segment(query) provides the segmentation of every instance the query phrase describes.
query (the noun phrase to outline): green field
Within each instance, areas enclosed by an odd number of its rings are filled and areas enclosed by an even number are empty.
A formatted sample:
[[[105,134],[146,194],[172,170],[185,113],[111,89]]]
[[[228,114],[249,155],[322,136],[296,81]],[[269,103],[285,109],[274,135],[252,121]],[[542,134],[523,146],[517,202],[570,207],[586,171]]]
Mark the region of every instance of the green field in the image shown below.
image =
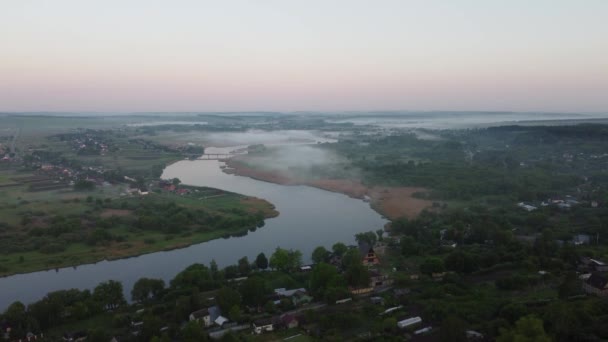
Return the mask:
[[[21,220],[20,213],[33,212],[42,219],[37,225],[45,229],[49,227],[46,222],[57,212],[67,217],[87,217],[87,220],[100,220],[100,216],[119,223],[113,226],[102,230],[111,236],[120,237],[120,240],[110,241],[101,245],[91,245],[84,242],[70,242],[64,250],[50,253],[33,250],[14,252],[0,254],[0,275],[5,275],[78,265],[133,256],[160,251],[182,248],[199,243],[229,236],[245,234],[251,227],[247,225],[229,225],[219,228],[193,228],[173,233],[154,230],[135,229],[132,225],[137,219],[130,214],[122,217],[107,215],[112,209],[102,208],[83,199],[85,196],[106,194],[102,191],[91,193],[64,192],[63,197],[73,197],[73,200],[49,200],[54,194],[46,193],[47,198],[19,205],[17,212],[11,205],[3,205],[0,212],[11,228],[5,228],[2,236],[11,237],[31,234],[32,227],[20,225]],[[181,196],[163,193],[164,194],[150,194],[144,199],[135,197],[122,200],[134,202],[146,201],[170,204],[173,203],[178,207],[204,212],[215,216],[236,220],[247,217],[253,213],[262,212],[266,218],[277,214],[268,202],[249,198],[236,194],[228,193],[204,199],[193,196]],[[85,236],[98,228],[83,225],[77,233]],[[48,236],[48,241],[52,244],[63,240],[61,235],[55,238]]]

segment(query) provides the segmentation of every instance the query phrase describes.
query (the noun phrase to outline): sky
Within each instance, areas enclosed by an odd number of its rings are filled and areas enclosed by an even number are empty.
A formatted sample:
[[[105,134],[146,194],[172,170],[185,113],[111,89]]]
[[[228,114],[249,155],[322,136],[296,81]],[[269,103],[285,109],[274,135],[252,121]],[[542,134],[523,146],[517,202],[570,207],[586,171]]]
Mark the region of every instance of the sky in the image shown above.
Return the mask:
[[[608,0],[477,0],[442,1],[374,0],[171,0],[0,0],[0,111],[83,111],[106,112],[181,111],[338,111],[405,110],[477,110],[569,112],[608,112]]]

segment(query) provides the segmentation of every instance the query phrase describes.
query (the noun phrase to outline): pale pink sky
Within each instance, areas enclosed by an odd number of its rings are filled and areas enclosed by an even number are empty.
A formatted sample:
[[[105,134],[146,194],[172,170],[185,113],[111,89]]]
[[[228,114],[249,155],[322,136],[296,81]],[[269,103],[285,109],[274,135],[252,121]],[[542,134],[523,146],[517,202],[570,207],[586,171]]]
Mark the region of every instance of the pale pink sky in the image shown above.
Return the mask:
[[[490,110],[584,112],[608,112],[608,1],[514,0],[411,1],[403,0],[258,0],[187,1],[133,0],[82,1],[78,0],[4,0],[0,6],[0,111],[177,111],[314,110],[327,111],[358,110]]]

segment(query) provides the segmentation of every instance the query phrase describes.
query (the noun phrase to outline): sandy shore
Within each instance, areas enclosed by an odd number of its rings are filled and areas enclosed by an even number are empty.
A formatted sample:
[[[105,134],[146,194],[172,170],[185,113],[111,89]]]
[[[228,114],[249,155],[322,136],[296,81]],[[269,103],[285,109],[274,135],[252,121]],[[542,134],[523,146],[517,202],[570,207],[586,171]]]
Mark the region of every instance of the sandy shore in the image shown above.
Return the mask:
[[[302,180],[292,179],[287,175],[277,172],[252,169],[233,159],[226,161],[228,168],[223,169],[225,172],[269,182],[285,185],[307,185],[330,191],[342,193],[354,198],[363,199],[367,196],[373,208],[381,214],[392,220],[404,216],[410,218],[414,218],[425,209],[432,207],[432,202],[428,200],[420,199],[413,197],[413,194],[417,192],[425,192],[426,189],[418,187],[381,187],[377,186],[369,187],[358,181],[338,179],[306,180]]]

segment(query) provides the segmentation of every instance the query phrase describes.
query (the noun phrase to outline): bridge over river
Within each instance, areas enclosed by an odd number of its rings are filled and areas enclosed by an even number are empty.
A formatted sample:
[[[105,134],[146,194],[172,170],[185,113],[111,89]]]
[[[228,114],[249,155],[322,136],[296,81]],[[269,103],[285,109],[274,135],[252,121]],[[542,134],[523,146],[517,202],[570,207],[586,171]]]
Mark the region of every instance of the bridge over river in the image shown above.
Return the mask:
[[[239,153],[223,154],[217,153],[219,154],[204,154],[196,159],[199,160],[224,160],[239,155],[243,155],[247,153]]]

